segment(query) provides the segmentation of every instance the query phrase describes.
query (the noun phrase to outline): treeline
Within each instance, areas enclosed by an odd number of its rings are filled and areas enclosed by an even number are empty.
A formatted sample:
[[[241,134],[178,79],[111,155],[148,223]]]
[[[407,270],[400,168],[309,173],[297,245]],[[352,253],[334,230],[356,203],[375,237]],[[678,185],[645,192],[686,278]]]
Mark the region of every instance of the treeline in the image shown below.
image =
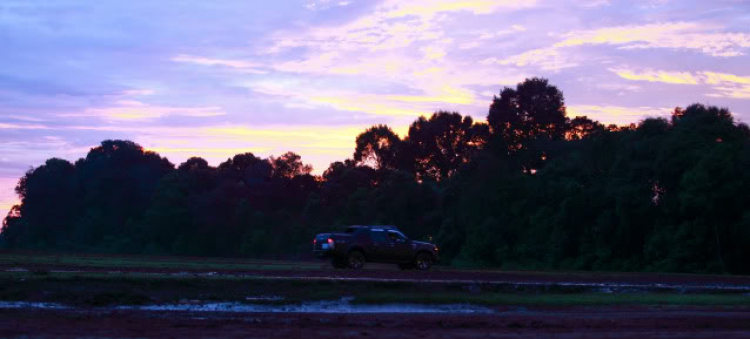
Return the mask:
[[[105,141],[74,163],[55,158],[27,172],[15,189],[22,201],[4,219],[0,241],[4,247],[16,249],[281,258],[309,257],[312,235],[352,224],[396,224],[414,239],[430,239],[441,247],[443,263],[522,269],[555,269],[750,273],[750,174],[750,130],[747,125],[736,123],[728,110],[696,104],[674,111],[670,119],[650,118],[629,126],[606,126],[584,117],[566,118],[563,94],[544,79],[534,78],[504,90],[492,101],[486,123],[456,113],[440,112],[415,120],[402,140],[386,125],[373,126],[359,135],[352,158],[331,164],[322,176],[314,176],[298,155],[291,153],[263,159],[250,153],[240,154],[214,168],[201,158],[192,158],[176,167],[168,160],[129,141]]]

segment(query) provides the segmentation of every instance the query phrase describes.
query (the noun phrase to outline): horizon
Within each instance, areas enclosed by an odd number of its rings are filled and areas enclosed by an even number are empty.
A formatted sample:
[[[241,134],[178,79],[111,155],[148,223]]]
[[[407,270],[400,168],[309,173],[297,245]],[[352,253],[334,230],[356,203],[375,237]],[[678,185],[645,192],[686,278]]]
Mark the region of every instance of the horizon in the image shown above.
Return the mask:
[[[106,139],[129,139],[177,164],[198,155],[214,166],[238,153],[251,152],[263,158],[293,150],[320,175],[330,163],[352,157],[355,136],[374,124],[387,124],[402,138],[411,121],[439,110],[455,111],[485,122],[491,99],[503,89],[535,76],[546,78],[565,94],[568,117],[585,116],[606,124],[626,125],[650,117],[668,117],[674,108],[700,103],[729,108],[737,122],[750,121],[750,67],[746,62],[750,44],[750,15],[750,5],[731,0],[710,2],[654,0],[634,1],[438,1],[339,1],[321,0],[267,4],[236,2],[205,4],[107,2],[87,6],[77,1],[41,2],[5,1],[0,8],[0,41],[5,47],[0,75],[0,210],[4,214],[18,200],[13,189],[25,171],[53,157],[74,161]],[[539,22],[555,23],[540,27]]]

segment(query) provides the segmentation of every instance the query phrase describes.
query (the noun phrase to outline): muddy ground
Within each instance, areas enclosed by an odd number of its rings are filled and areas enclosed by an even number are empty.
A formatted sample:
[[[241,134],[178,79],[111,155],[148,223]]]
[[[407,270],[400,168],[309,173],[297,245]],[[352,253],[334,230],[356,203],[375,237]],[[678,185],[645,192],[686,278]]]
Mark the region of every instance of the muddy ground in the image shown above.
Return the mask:
[[[554,272],[461,270],[438,268],[426,272],[411,270],[401,271],[388,265],[370,264],[364,270],[333,269],[326,262],[310,262],[316,264],[315,269],[310,269],[309,263],[302,269],[296,269],[292,263],[288,269],[276,263],[274,269],[255,269],[247,270],[212,268],[208,269],[196,268],[132,267],[88,266],[57,264],[24,264],[0,263],[0,271],[59,272],[94,272],[124,274],[131,273],[150,273],[184,275],[185,274],[214,276],[218,275],[280,279],[307,279],[366,280],[414,281],[431,282],[466,282],[533,285],[540,284],[574,284],[593,285],[598,284],[640,287],[649,286],[656,288],[676,289],[714,290],[720,288],[746,290],[750,293],[750,276],[678,274],[601,272]]]
[[[675,286],[737,287],[750,290],[750,276],[686,274],[650,273],[530,271],[473,270],[455,269],[437,265],[427,272],[411,270],[402,271],[397,269],[395,265],[376,264],[368,263],[363,270],[333,269],[327,260],[285,261],[189,257],[157,257],[91,254],[59,255],[32,253],[14,253],[0,250],[0,271],[59,272],[144,273],[166,274],[219,275],[250,277],[317,279],[342,279],[403,280],[429,282],[460,281],[537,284],[581,283],[588,284]]]
[[[750,334],[750,310],[712,308],[692,308],[614,307],[584,308],[578,307],[547,309],[514,307],[495,310],[495,314],[450,315],[444,314],[299,314],[193,312],[165,312],[86,309],[78,310],[0,310],[0,337],[7,338],[748,338]]]
[[[637,273],[485,271],[459,270],[438,267],[430,272],[400,271],[389,265],[370,265],[359,271],[333,269],[324,261],[295,262],[228,260],[203,260],[199,258],[89,257],[17,257],[0,253],[0,297],[6,304],[0,307],[0,338],[750,338],[750,276]],[[203,310],[149,309],[142,306],[215,302],[247,302],[247,296],[280,296],[282,301],[265,301],[267,307],[307,299],[316,292],[319,299],[339,298],[344,295],[367,297],[358,293],[365,289],[377,290],[375,297],[390,297],[397,302],[402,299],[430,303],[445,300],[451,303],[472,301],[491,311],[466,314],[458,312],[416,313],[287,312]],[[628,298],[642,298],[656,294],[668,296],[655,302],[615,304],[586,304],[573,299],[579,296],[593,296],[597,300],[622,300],[606,296],[624,295]],[[9,306],[14,303],[59,303],[62,308]],[[685,304],[699,299],[701,293],[706,294],[710,304]],[[498,298],[496,303],[476,302],[483,298]],[[448,299],[429,298],[440,292]],[[528,298],[542,299],[540,303],[530,303]],[[503,299],[506,295],[522,297]]]

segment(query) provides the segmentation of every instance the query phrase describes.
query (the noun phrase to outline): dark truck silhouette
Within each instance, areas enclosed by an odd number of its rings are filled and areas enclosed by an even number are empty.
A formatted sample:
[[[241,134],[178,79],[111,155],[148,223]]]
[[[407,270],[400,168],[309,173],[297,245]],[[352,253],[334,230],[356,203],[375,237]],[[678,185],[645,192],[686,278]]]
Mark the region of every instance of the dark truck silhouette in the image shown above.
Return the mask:
[[[398,264],[399,268],[404,269],[416,268],[422,270],[428,270],[438,259],[438,247],[431,243],[415,241],[408,238],[394,226],[362,226],[357,225],[348,227],[344,233],[323,233],[316,235],[313,244],[313,253],[319,257],[330,258],[335,268],[344,268],[361,269],[366,262],[389,263]]]

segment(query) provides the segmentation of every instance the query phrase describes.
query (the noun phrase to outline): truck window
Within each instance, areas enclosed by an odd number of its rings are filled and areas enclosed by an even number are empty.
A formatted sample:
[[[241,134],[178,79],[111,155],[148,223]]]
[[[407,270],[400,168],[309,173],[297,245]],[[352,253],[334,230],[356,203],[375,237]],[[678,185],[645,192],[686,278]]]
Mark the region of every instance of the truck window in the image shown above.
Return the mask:
[[[371,230],[370,234],[374,242],[381,243],[387,243],[389,242],[388,237],[385,231],[381,230]]]

